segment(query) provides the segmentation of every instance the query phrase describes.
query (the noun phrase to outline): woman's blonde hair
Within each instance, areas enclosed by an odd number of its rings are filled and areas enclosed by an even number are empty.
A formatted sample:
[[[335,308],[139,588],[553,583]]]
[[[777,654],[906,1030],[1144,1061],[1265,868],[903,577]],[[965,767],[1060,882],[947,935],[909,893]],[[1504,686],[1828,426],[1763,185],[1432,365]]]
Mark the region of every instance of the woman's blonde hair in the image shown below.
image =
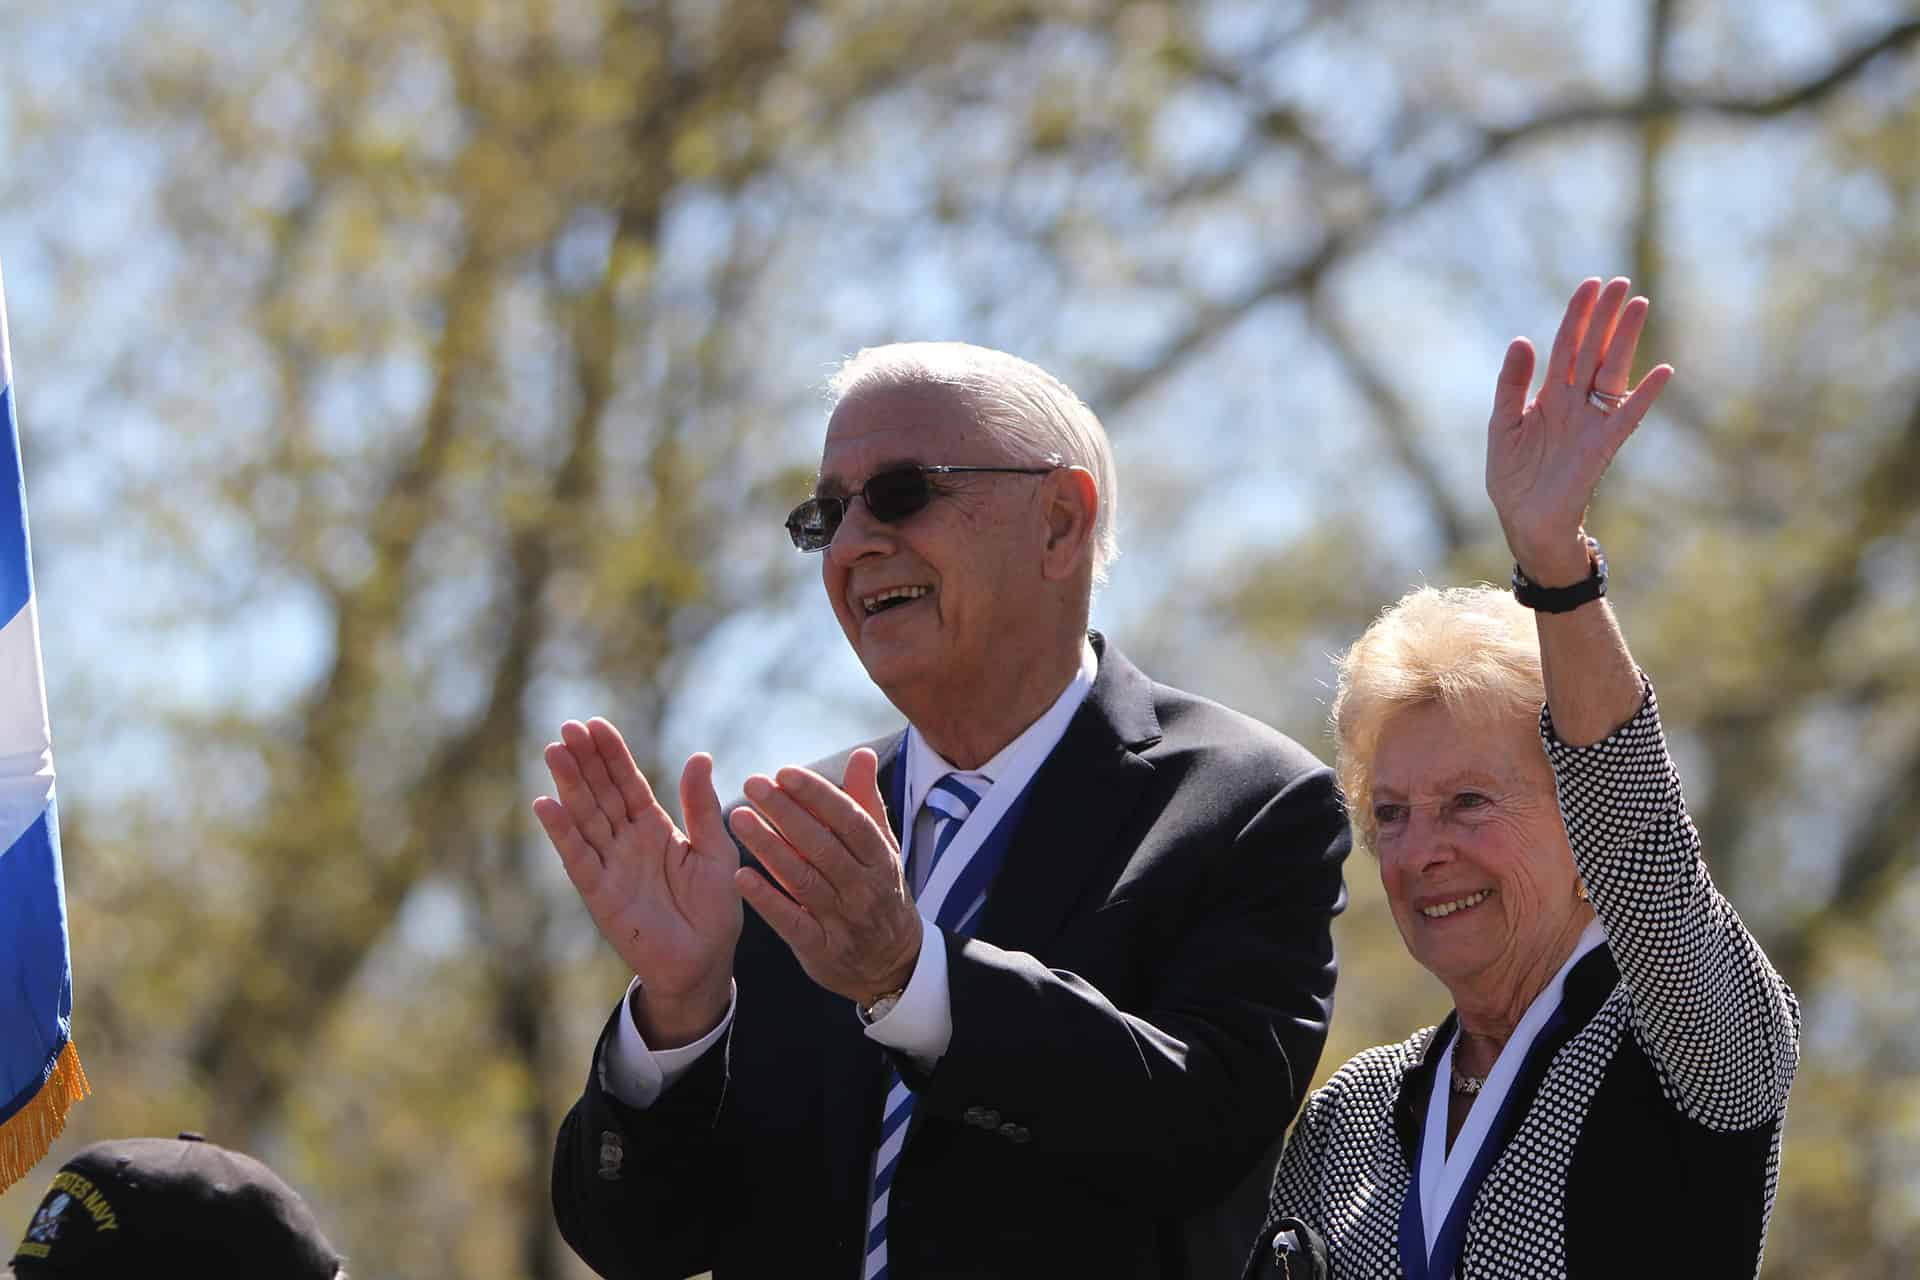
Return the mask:
[[[1507,718],[1536,716],[1544,699],[1544,684],[1534,616],[1505,590],[1484,583],[1473,587],[1417,588],[1386,609],[1338,660],[1336,693],[1331,714],[1337,775],[1347,803],[1357,845],[1372,849],[1374,832],[1369,799],[1375,753],[1383,724],[1397,711],[1425,705],[1440,704],[1456,715],[1496,723]]]

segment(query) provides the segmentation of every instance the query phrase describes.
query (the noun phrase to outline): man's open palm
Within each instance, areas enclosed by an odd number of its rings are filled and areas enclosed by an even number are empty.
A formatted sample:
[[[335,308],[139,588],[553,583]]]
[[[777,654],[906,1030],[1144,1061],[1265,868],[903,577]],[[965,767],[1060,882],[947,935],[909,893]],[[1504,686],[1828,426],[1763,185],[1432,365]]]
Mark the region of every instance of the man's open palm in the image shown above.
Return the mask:
[[[562,742],[548,745],[544,756],[559,797],[538,797],[533,808],[599,929],[641,980],[651,999],[674,1002],[717,995],[724,1006],[735,946],[742,926],[742,904],[733,876],[739,865],[738,851],[727,831],[712,780],[712,758],[702,753],[689,758],[680,782],[680,800],[690,831],[683,834],[660,804],[615,726],[598,716],[585,724],[570,720],[562,726]]]

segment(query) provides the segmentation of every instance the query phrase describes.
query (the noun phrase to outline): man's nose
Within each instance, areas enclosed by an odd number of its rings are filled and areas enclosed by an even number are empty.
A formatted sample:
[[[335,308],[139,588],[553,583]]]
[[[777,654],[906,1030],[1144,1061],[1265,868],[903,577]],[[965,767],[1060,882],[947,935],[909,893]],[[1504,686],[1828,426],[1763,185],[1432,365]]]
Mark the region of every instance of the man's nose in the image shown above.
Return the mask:
[[[854,494],[849,498],[834,536],[825,553],[839,565],[848,566],[864,556],[885,554],[893,548],[891,527],[873,517],[862,494]]]

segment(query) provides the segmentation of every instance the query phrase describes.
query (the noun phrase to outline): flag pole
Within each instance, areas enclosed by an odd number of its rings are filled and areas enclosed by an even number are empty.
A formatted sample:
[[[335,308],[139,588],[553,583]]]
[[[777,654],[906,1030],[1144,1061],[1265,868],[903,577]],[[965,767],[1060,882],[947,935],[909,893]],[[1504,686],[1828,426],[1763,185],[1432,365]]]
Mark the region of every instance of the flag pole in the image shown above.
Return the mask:
[[[0,276],[0,416],[8,439],[0,443],[0,1193],[22,1178],[60,1136],[72,1106],[91,1091],[71,1036],[72,980],[54,790],[54,774],[32,578],[24,482],[15,407],[3,280]]]

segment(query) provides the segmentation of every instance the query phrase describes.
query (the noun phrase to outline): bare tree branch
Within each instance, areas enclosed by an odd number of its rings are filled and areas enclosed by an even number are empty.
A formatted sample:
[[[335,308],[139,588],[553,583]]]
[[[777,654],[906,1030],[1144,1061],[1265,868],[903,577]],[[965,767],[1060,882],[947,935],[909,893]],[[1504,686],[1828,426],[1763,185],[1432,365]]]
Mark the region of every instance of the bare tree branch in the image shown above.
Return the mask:
[[[1849,527],[1831,542],[1833,554],[1808,580],[1817,584],[1781,618],[1782,650],[1799,655],[1818,655],[1871,594],[1862,559],[1876,541],[1896,533],[1910,516],[1910,477],[1920,473],[1920,397],[1916,399],[1906,421],[1866,471],[1860,491],[1848,510]],[[1867,821],[1838,854],[1838,885],[1831,903],[1798,922],[1777,939],[1780,969],[1791,980],[1800,976],[1816,947],[1814,935],[1834,922],[1863,914],[1882,900],[1878,890],[1896,868],[1912,867],[1920,857],[1912,837],[1920,798],[1920,746],[1901,765],[1888,773],[1888,782]],[[1701,727],[1716,778],[1737,779],[1747,799],[1715,803],[1703,813],[1700,828],[1711,849],[1741,848],[1748,830],[1762,815],[1750,795],[1776,790],[1787,771],[1784,749],[1765,727],[1789,718],[1827,692],[1809,673],[1808,681],[1776,685],[1766,707],[1741,706],[1709,713]]]
[[[1883,785],[1839,857],[1839,874],[1827,899],[1770,943],[1769,950],[1779,970],[1791,981],[1804,985],[1822,940],[1837,929],[1871,915],[1911,872],[1915,862],[1914,832],[1920,829],[1920,743],[1911,746],[1897,766],[1885,772]]]
[[[1115,416],[1266,301],[1314,286],[1333,265],[1361,249],[1406,216],[1459,187],[1519,145],[1559,133],[1597,126],[1706,115],[1770,118],[1819,103],[1846,86],[1870,61],[1920,40],[1920,19],[1895,25],[1843,57],[1825,71],[1775,94],[1756,97],[1672,94],[1655,85],[1638,99],[1621,102],[1586,102],[1553,109],[1518,125],[1483,129],[1480,144],[1456,160],[1436,167],[1406,197],[1382,206],[1348,228],[1327,237],[1316,251],[1299,261],[1282,266],[1256,282],[1231,303],[1202,311],[1174,341],[1141,368],[1124,373],[1096,390],[1090,401],[1101,413]]]
[[[1444,478],[1419,446],[1419,428],[1396,391],[1362,351],[1318,290],[1309,296],[1309,315],[1349,378],[1373,408],[1375,420],[1392,454],[1405,472],[1415,480],[1432,510],[1447,556],[1453,556],[1469,543],[1473,522],[1454,499]]]

